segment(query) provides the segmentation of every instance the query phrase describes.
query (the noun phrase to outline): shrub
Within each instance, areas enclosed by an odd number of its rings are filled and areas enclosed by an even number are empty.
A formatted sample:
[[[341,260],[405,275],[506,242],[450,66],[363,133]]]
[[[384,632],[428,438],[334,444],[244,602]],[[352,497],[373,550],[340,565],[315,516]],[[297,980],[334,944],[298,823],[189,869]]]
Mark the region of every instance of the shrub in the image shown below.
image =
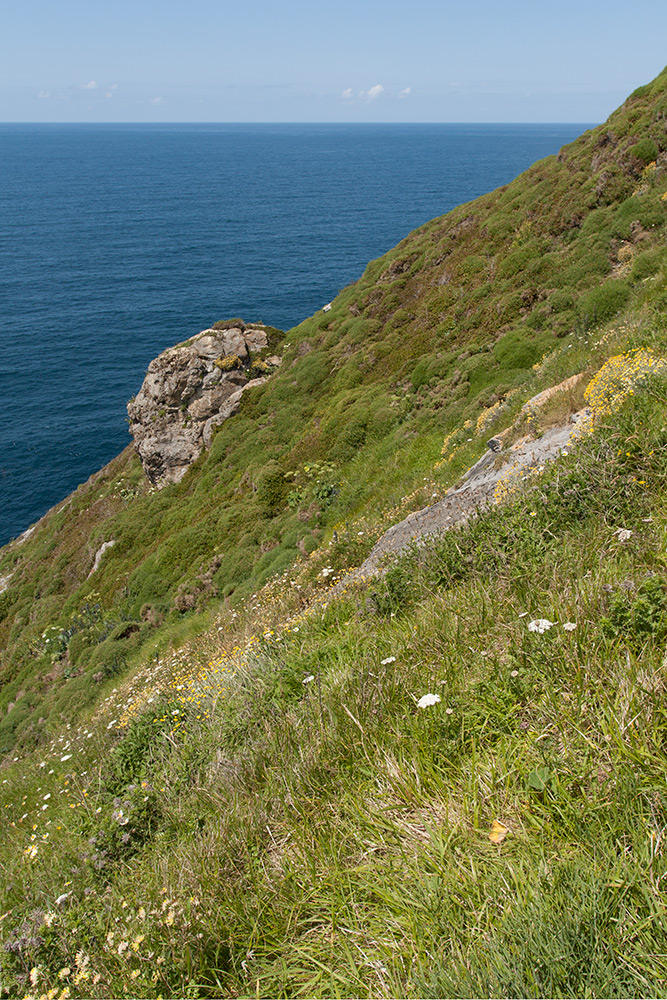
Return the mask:
[[[214,366],[224,372],[231,371],[242,367],[241,361],[237,355],[233,354],[234,355],[228,355],[215,361]]]
[[[269,516],[274,516],[280,511],[285,502],[288,489],[283,470],[276,461],[270,461],[261,472],[257,486],[257,497],[263,513]]]
[[[542,351],[536,342],[528,337],[525,330],[513,330],[504,335],[495,345],[492,352],[496,360],[506,369],[527,369],[540,359]]]
[[[655,161],[659,154],[659,150],[655,142],[647,136],[635,144],[630,151],[632,155],[646,164]]]
[[[217,321],[213,325],[213,329],[219,330],[223,330],[235,328],[239,328],[243,331],[246,327],[246,323],[240,318],[232,318],[230,319]]]
[[[611,279],[606,282],[594,288],[583,297],[579,304],[578,313],[588,327],[610,320],[625,306],[630,295],[630,288],[626,281]]]

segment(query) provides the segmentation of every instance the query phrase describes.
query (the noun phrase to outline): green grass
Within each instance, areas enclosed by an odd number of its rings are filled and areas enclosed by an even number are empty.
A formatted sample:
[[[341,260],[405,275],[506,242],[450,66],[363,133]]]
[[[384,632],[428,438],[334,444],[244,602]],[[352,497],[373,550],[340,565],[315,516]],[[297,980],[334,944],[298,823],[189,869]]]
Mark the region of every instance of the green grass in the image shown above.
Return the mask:
[[[667,825],[664,693],[666,527],[662,501],[667,464],[666,385],[655,382],[567,458],[501,508],[491,509],[431,545],[406,554],[384,582],[354,589],[301,613],[269,629],[270,599],[246,611],[245,624],[217,626],[107,696],[95,719],[7,769],[2,793],[9,833],[0,857],[6,889],[3,985],[25,990],[30,969],[39,969],[40,990],[68,981],[74,996],[416,996],[662,996],[666,985],[663,835]],[[499,847],[487,837],[494,818],[510,829]],[[415,702],[429,690],[442,701],[422,710]],[[555,623],[542,635],[527,628],[538,617]],[[75,988],[76,952],[82,969],[89,974]],[[238,651],[222,651],[236,634]],[[634,532],[621,542],[616,527]]]
[[[522,403],[575,373],[585,376],[578,388],[556,398],[538,414],[537,433],[581,405],[583,388],[610,356],[642,346],[667,355],[664,132],[665,72],[599,126],[504,187],[416,230],[337,297],[331,309],[270,340],[284,361],[265,385],[252,391],[180,484],[153,492],[130,448],[45,517],[28,539],[0,550],[0,576],[11,578],[0,600],[0,807],[3,811],[0,988],[5,995],[174,997],[663,996],[667,990],[664,907],[666,551],[667,393],[659,378],[645,383],[566,458],[463,526],[404,554],[380,579],[330,592],[350,568],[359,566],[385,528],[444,493],[481,454],[490,435],[512,427],[510,440],[526,432]],[[488,840],[493,819],[510,829],[501,845]],[[116,542],[89,579],[96,551],[111,538]],[[555,623],[541,634],[527,628],[537,618]],[[442,700],[422,710],[417,703],[428,692]]]

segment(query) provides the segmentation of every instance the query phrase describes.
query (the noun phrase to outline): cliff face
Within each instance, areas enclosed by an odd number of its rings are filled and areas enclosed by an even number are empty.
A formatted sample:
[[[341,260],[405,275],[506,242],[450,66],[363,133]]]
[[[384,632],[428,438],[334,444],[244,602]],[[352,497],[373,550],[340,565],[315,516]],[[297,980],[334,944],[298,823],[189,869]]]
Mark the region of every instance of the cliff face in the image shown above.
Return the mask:
[[[145,472],[150,481],[159,487],[180,481],[188,468],[211,442],[214,429],[237,411],[244,390],[253,384],[263,384],[262,374],[266,374],[280,362],[275,356],[264,362],[252,361],[252,356],[268,346],[267,332],[261,327],[243,328],[239,326],[222,329],[211,328],[203,331],[189,341],[166,350],[151,362],[140,392],[128,405],[131,433]]]

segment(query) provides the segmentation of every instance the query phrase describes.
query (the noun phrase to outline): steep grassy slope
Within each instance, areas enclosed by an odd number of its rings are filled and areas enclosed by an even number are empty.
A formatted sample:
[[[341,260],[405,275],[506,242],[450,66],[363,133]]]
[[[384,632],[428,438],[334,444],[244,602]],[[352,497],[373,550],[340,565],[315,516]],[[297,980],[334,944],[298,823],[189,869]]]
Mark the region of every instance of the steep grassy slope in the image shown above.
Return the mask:
[[[186,620],[221,597],[240,600],[336,533],[335,556],[341,565],[365,554],[373,538],[373,523],[360,542],[337,526],[364,515],[372,522],[381,503],[391,510],[431,475],[445,435],[487,412],[489,425],[504,401],[510,409],[550,381],[602,360],[589,354],[590,332],[626,307],[664,308],[665,303],[649,279],[663,270],[666,171],[667,72],[652,83],[634,94],[606,123],[530,169],[511,184],[418,229],[389,254],[369,265],[363,277],[337,297],[330,312],[317,314],[289,332],[282,345],[283,367],[267,384],[244,397],[241,413],[227,422],[182,483],[156,494],[148,489],[137,462],[129,450],[42,521],[30,538],[1,551],[0,576],[10,579],[0,598],[2,673],[0,749],[37,741],[77,705],[95,699],[105,678],[121,674],[147,644],[168,643],[191,627]],[[470,432],[471,446],[438,467],[431,492],[449,484],[468,458],[483,447],[483,436]],[[103,541],[116,541],[90,579],[93,560]],[[534,368],[546,354],[549,365]]]
[[[614,399],[613,409],[559,466],[529,482],[508,505],[496,507],[399,562],[381,585],[354,588],[331,602],[325,595],[300,613],[297,593],[264,592],[256,606],[224,613],[215,627],[109,690],[94,714],[3,769],[0,802],[7,826],[0,851],[2,878],[2,985],[11,997],[471,997],[661,997],[667,988],[665,684],[667,522],[665,515],[667,381],[663,372],[639,378],[636,352],[607,365],[597,395]],[[653,336],[667,350],[665,323]]]
[[[667,395],[667,72],[636,93],[606,123],[501,189],[420,228],[320,313],[286,334],[281,371],[252,393],[179,485],[151,492],[130,448],[43,520],[29,537],[2,550],[0,609],[3,648],[0,810],[5,820],[0,849],[0,990],[6,995],[36,997],[664,996],[667,991],[666,729]],[[362,559],[383,529],[449,486],[482,450],[492,431],[540,432],[523,401],[577,372],[582,382],[539,413],[543,426],[588,401],[594,412],[590,430],[557,465],[505,490],[506,501],[396,562],[382,580],[351,585],[335,597],[329,585]],[[95,553],[110,538],[116,541],[90,579]]]

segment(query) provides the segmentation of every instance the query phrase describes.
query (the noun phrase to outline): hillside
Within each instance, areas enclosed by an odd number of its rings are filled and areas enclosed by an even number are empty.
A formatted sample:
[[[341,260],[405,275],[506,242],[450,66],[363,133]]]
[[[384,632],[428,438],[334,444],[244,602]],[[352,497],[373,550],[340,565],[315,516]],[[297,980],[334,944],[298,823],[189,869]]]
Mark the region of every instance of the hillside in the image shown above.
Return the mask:
[[[237,407],[180,480],[155,488],[131,446],[0,554],[0,744],[3,762],[3,987],[9,996],[661,996],[666,991],[664,861],[665,802],[665,507],[667,366],[667,69],[603,123],[500,189],[420,227],[320,312],[286,333],[269,328],[256,358],[263,379],[245,385]],[[350,578],[392,523],[448,497],[494,436],[502,442],[491,505],[456,528],[404,553],[371,580]],[[586,416],[566,455],[544,468],[513,470],[511,449],[565,424],[576,410]],[[252,324],[227,320],[216,328],[250,332]]]

